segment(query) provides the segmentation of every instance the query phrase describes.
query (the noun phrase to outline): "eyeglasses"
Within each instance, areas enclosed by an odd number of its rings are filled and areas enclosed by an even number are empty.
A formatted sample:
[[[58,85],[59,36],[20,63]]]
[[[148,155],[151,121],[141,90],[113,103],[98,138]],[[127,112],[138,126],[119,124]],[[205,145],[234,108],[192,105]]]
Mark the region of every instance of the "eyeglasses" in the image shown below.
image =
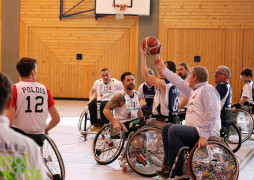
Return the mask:
[[[215,72],[214,71],[214,75],[221,75],[219,74],[227,75],[225,73]]]
[[[245,75],[241,75],[240,78],[242,79],[246,77]]]

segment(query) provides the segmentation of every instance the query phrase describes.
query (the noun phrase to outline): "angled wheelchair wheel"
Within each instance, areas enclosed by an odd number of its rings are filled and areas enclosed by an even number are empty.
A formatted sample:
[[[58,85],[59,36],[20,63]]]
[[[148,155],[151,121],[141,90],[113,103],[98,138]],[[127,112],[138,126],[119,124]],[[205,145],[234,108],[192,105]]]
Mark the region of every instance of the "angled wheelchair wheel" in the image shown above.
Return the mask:
[[[253,119],[251,115],[246,111],[241,109],[238,109],[234,112],[232,112],[231,117],[231,118],[236,120],[237,124],[236,125],[240,131],[242,138],[242,142],[244,142],[249,139],[253,132],[254,125],[253,124]]]
[[[225,142],[234,153],[238,151],[240,148],[242,143],[242,139],[240,138],[242,138],[239,128],[234,124],[229,126],[229,130],[225,137],[224,136],[224,140]]]
[[[52,179],[51,180],[55,179],[64,180],[65,178],[65,168],[64,163],[62,159],[61,155],[56,145],[52,139],[48,136],[46,135],[45,134],[46,138],[44,141],[44,143],[42,149],[42,154],[43,160],[45,167],[48,179]]]
[[[155,172],[161,169],[161,167],[164,155],[163,144],[162,140],[161,131],[158,127],[148,127],[148,126],[140,129],[133,134],[128,140],[128,142],[126,148],[126,153],[127,161],[130,167],[137,173],[143,176],[149,176],[147,177],[156,176]]]
[[[88,129],[90,129],[93,127],[89,124],[91,123],[87,121],[90,120],[90,114],[88,108],[88,106],[86,106],[84,110],[81,114],[79,118],[78,127],[78,129],[81,135],[82,135],[86,134],[84,133],[90,130]]]
[[[213,141],[208,141],[208,145],[204,148],[198,149],[197,145],[193,148],[189,156],[188,163],[189,170],[190,174],[193,179],[202,180],[211,179],[215,180],[228,179],[233,180],[237,180],[239,175],[239,167],[237,159],[234,154],[228,147],[223,144],[219,142]]]
[[[112,162],[116,160],[122,151],[124,146],[125,140],[125,135],[124,131],[121,130],[119,131],[114,130],[112,124],[107,124],[103,126],[96,135],[93,144],[93,155],[95,159],[98,163],[103,165],[112,163]]]

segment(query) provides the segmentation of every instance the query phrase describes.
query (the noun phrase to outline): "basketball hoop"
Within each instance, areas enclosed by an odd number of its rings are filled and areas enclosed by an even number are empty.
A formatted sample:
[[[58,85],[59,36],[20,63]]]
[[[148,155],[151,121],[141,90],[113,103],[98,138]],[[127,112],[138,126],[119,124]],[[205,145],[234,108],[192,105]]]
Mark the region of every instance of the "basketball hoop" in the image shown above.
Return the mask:
[[[125,4],[112,4],[113,7],[115,11],[116,17],[116,19],[121,20],[119,19],[124,19],[124,14],[126,10],[127,5]]]

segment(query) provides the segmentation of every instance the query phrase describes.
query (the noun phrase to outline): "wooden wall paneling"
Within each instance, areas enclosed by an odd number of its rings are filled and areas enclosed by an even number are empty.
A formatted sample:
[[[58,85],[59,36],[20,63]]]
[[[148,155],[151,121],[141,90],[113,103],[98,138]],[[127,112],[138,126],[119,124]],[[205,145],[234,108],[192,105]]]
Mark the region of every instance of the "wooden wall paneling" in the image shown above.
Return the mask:
[[[225,58],[225,65],[231,70],[231,74],[230,83],[232,88],[233,94],[232,102],[236,104],[239,100],[241,92],[242,86],[241,80],[240,77],[240,72],[242,69],[243,63],[242,59],[243,53],[243,30],[226,30],[226,39]]]
[[[46,54],[44,50],[40,50],[40,43],[44,44],[53,52],[54,56],[58,57],[63,66],[66,66],[62,73],[61,77],[60,81],[67,81],[62,83],[62,87],[63,86],[67,88],[63,91],[59,91],[57,92],[53,91],[52,94],[56,93],[60,95],[56,97],[66,97],[71,95],[77,97],[82,97],[84,93],[80,90],[74,91],[72,87],[78,87],[77,84],[82,82],[77,82],[74,78],[80,78],[75,75],[77,70],[76,61],[75,59],[78,47],[82,47],[80,51],[83,52],[84,60],[82,64],[86,63],[87,59],[89,63],[89,58],[96,59],[91,61],[99,61],[99,63],[96,63],[97,67],[93,70],[98,73],[98,78],[94,76],[88,78],[93,80],[93,82],[89,82],[91,88],[95,80],[100,78],[99,73],[100,69],[105,67],[109,62],[114,61],[112,65],[114,71],[114,67],[117,63],[118,67],[119,68],[115,68],[118,78],[123,71],[124,67],[126,72],[129,68],[130,54],[130,47],[129,42],[130,36],[129,29],[123,29],[111,30],[113,29],[101,30],[88,28],[86,34],[81,35],[77,33],[77,31],[82,32],[84,31],[79,28],[72,28],[71,32],[68,27],[65,33],[62,27],[63,33],[59,33],[54,27],[52,32],[52,28],[32,28],[30,35],[29,47],[33,47],[36,42],[37,44],[34,48],[30,48],[29,51],[33,51],[30,54],[35,57],[35,49],[37,48],[39,52],[43,54],[43,58],[46,58],[45,55]],[[47,77],[42,74],[38,74],[38,78]],[[48,63],[52,61],[50,61],[51,56],[47,58]],[[47,69],[52,68],[49,63],[47,66]],[[101,52],[96,51],[97,49],[101,49]],[[114,37],[110,40],[108,36]],[[94,38],[89,40],[89,36]],[[73,81],[69,80],[74,77]],[[80,91],[79,95],[75,94]],[[87,86],[83,86],[83,88],[87,88]],[[103,36],[103,31],[106,31]],[[110,52],[118,52],[116,53],[112,53]],[[96,54],[98,56],[93,56]]]
[[[137,39],[138,35],[138,17],[127,17],[122,21],[117,21],[114,16],[109,16],[95,20],[94,16],[88,17],[80,17],[63,19],[61,22],[59,19],[59,0],[40,0],[35,2],[31,0],[22,0],[20,3],[20,56],[30,56],[38,59],[38,65],[42,66],[38,70],[38,79],[48,85],[54,97],[65,97],[88,98],[89,91],[96,79],[100,78],[99,70],[106,66],[112,70],[113,76],[119,79],[121,74],[125,71],[134,71],[133,73],[137,75],[138,71],[137,67],[138,61],[137,57],[138,53],[137,49],[138,45]],[[88,0],[81,6],[74,11],[82,9],[83,10],[94,8],[94,0]],[[72,7],[77,2],[74,0],[67,0],[64,6],[66,10]],[[76,60],[76,53],[82,53],[84,58],[81,62]]]
[[[139,32],[139,21],[136,21],[135,25],[134,25],[130,28],[130,32],[129,36],[130,40],[130,47],[129,45],[130,53],[130,63],[129,68],[131,72],[135,75],[135,82],[136,86],[135,88],[137,91],[138,87],[138,72],[140,72],[140,70],[138,68],[139,58],[138,60],[138,55],[140,52],[139,47],[141,42],[138,42],[138,33],[135,32]]]
[[[159,24],[158,22],[159,28],[158,39],[159,39],[161,46],[161,52],[160,57],[163,59],[168,59],[167,54],[168,56],[168,48],[171,48],[169,47],[168,46],[168,27],[164,25],[164,21],[163,21],[159,19]],[[160,14],[160,9],[159,12]]]
[[[195,1],[182,0],[178,1],[172,0],[159,0],[159,20],[162,20],[166,26],[170,26],[170,28],[204,28],[227,29],[253,29],[254,19],[254,0],[242,1],[225,1],[223,0],[215,1],[193,0]]]
[[[218,65],[224,64],[224,58],[223,53],[224,55],[225,37],[225,31],[223,30],[196,29],[168,29],[168,60],[173,60],[177,64],[180,62],[186,62],[190,67],[200,65],[205,66],[209,72],[209,83],[214,84],[213,73]],[[194,56],[201,56],[201,63],[194,62]],[[221,44],[221,48],[217,49],[217,44]]]
[[[250,67],[254,72],[254,30],[244,30],[244,34],[243,41],[244,39],[243,54],[243,68]]]

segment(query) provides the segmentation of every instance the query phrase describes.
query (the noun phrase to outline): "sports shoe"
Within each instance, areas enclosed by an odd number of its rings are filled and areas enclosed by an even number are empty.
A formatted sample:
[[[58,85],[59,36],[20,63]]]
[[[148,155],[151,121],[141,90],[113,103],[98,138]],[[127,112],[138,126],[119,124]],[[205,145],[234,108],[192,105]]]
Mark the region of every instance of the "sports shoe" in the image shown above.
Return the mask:
[[[163,169],[155,172],[158,176],[162,176],[161,177],[166,179],[169,178],[170,172],[170,170],[168,169]]]
[[[92,129],[89,131],[98,131],[100,128],[101,127],[97,124],[94,124]]]
[[[181,170],[173,169],[172,173],[170,174],[170,178],[174,178],[175,176],[179,176],[183,175],[183,171]]]

